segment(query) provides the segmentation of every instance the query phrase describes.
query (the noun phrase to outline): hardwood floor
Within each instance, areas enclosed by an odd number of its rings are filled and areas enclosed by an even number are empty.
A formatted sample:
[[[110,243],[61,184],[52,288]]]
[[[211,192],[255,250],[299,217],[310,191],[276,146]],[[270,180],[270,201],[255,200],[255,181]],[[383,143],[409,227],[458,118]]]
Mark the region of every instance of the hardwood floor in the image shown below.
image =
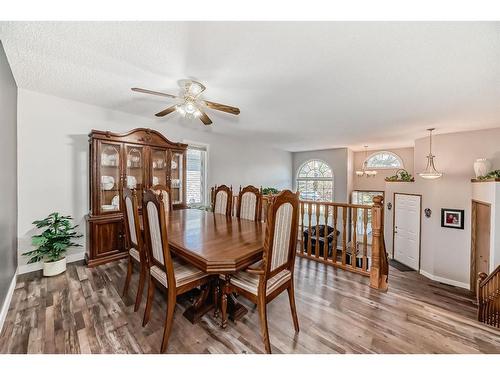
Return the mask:
[[[369,289],[367,278],[298,257],[296,264],[296,299],[301,332],[295,335],[286,292],[268,306],[269,329],[273,353],[500,353],[500,331],[483,325],[475,321],[476,308],[468,291],[433,282],[414,272],[401,272],[391,267],[388,294]],[[135,289],[139,273],[134,273],[129,296],[123,299],[120,295],[126,269],[126,261],[119,261],[90,269],[80,263],[69,264],[66,274],[51,278],[43,278],[39,272],[20,276],[0,339],[0,353],[159,353],[165,310],[165,300],[160,292],[156,294],[150,322],[145,328],[141,326],[145,298],[138,313],[133,313]],[[230,322],[226,330],[222,330],[210,311],[199,324],[193,325],[181,315],[190,302],[186,297],[178,302],[168,353],[262,353],[264,348],[259,333],[259,320],[256,308],[241,297],[250,312],[238,323]]]

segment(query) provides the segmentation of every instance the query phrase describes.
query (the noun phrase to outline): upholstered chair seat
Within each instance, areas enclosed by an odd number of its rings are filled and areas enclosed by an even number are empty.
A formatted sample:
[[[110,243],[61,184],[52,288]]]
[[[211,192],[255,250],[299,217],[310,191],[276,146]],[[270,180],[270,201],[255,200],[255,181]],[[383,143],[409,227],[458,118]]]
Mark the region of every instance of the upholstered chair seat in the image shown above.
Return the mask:
[[[199,279],[206,277],[205,273],[193,266],[177,258],[173,258],[172,260],[174,268],[174,274],[177,288],[192,282]],[[153,277],[164,286],[168,289],[168,285],[166,273],[159,266],[153,265],[150,270],[152,278]]]
[[[256,296],[258,295],[259,275],[253,274],[246,271],[240,271],[230,276],[230,283],[231,285],[242,289]],[[290,271],[286,269],[284,269],[274,276],[267,281],[266,288],[266,295],[270,294],[284,284],[290,281],[292,275]],[[225,277],[221,275],[220,277],[223,281]]]

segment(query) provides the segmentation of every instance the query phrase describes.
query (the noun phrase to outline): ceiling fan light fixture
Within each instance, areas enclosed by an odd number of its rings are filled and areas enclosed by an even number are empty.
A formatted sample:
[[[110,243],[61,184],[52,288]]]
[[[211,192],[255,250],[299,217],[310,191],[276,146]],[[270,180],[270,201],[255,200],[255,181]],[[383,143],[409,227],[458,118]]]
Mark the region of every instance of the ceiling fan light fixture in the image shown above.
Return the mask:
[[[177,105],[176,107],[176,111],[180,113],[180,114],[184,116],[186,113],[186,109],[185,111],[184,105]]]
[[[193,102],[189,101],[187,101],[184,105],[184,109],[186,113],[192,115],[196,112],[198,111],[197,107],[195,106]]]
[[[213,123],[209,116],[204,112],[205,108],[212,110],[220,111],[239,116],[240,112],[239,108],[226,105],[210,101],[203,100],[199,98],[206,89],[204,85],[199,82],[187,79],[179,83],[184,93],[180,95],[174,95],[135,87],[130,90],[138,92],[181,100],[177,105],[174,104],[155,114],[158,117],[163,117],[175,111],[185,118],[191,119],[198,118],[205,125],[210,125]]]
[[[201,93],[204,89],[204,88],[200,83],[193,81],[192,81],[190,85],[189,86],[189,91],[192,95],[196,96]]]

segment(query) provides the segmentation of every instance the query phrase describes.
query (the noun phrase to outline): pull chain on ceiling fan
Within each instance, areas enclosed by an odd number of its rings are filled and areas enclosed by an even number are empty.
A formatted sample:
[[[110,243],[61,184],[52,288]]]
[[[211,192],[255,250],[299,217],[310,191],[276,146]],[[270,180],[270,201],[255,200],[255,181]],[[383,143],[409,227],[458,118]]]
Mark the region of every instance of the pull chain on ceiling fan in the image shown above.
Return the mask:
[[[212,124],[211,120],[205,112],[204,107],[236,115],[240,113],[239,108],[200,99],[200,95],[206,90],[205,86],[199,82],[191,80],[185,80],[183,86],[184,94],[181,96],[139,88],[133,88],[130,90],[137,92],[153,95],[161,96],[174,99],[180,99],[183,101],[179,104],[175,104],[155,114],[158,117],[163,117],[175,111],[188,118],[198,118],[206,125]]]

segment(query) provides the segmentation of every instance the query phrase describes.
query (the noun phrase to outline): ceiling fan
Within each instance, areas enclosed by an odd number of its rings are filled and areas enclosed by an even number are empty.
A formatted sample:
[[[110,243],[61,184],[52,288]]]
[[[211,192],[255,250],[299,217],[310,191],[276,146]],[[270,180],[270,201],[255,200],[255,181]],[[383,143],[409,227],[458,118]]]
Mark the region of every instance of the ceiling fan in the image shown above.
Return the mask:
[[[240,113],[239,108],[200,99],[200,95],[207,88],[199,82],[192,80],[184,80],[182,83],[183,94],[179,95],[180,96],[139,88],[131,88],[132,91],[176,99],[180,99],[181,103],[173,105],[155,114],[158,117],[162,117],[175,111],[176,111],[188,118],[199,118],[206,126],[213,123],[204,110],[206,108],[204,107],[236,115]]]

